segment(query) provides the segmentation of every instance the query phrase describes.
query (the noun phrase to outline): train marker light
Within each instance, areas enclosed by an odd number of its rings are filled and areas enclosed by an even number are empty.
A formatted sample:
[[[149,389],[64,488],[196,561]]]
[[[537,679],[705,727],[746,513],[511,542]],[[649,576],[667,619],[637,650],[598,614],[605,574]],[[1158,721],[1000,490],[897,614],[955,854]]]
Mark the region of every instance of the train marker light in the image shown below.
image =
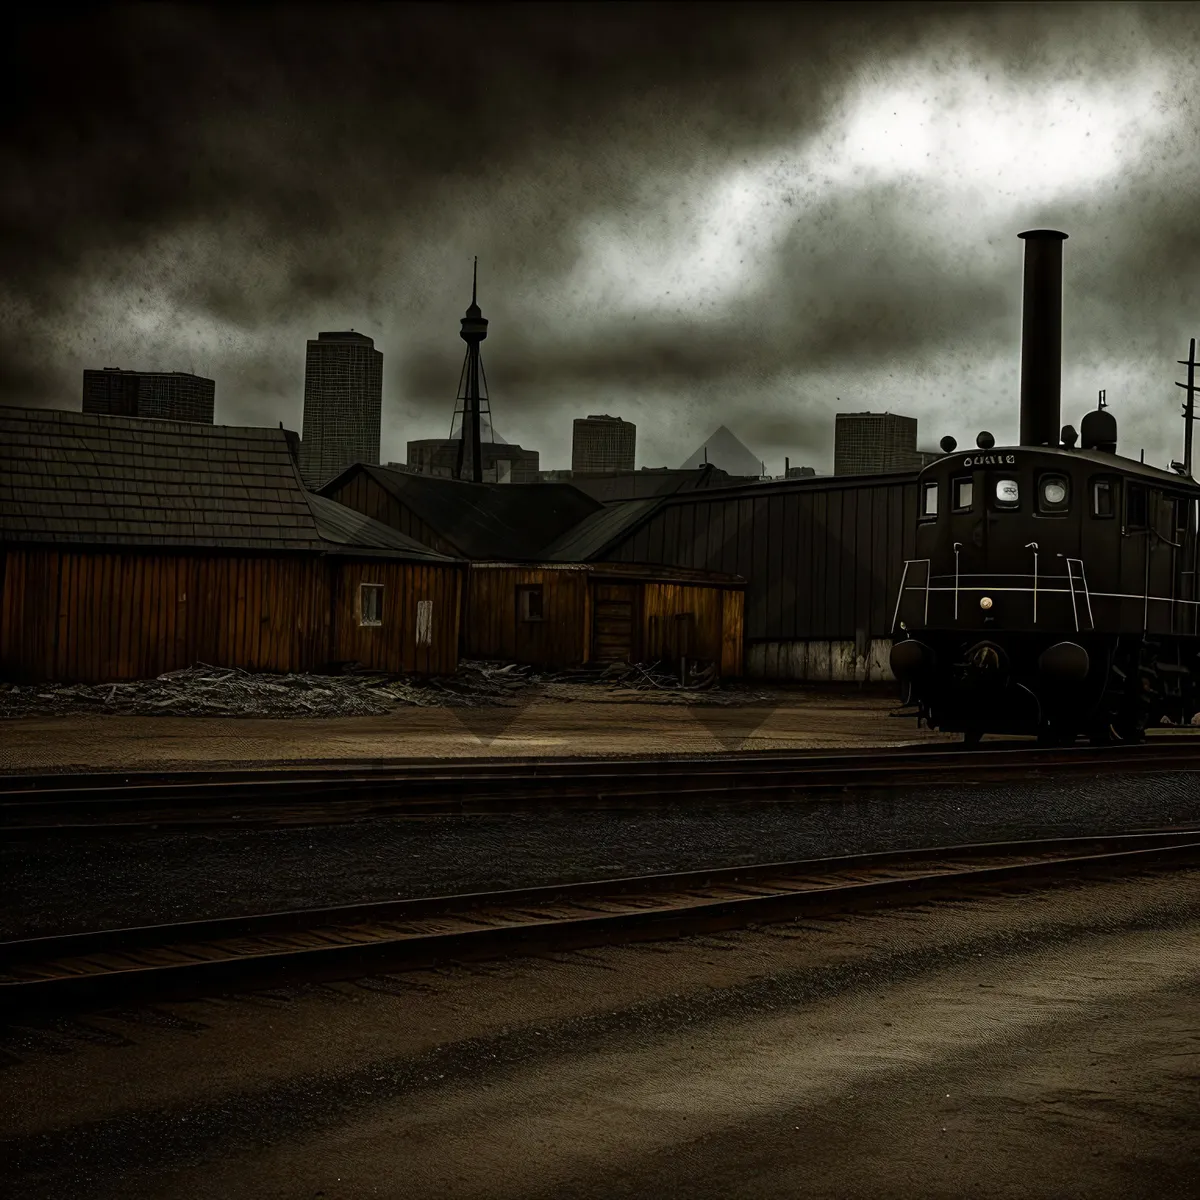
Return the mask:
[[[987,596],[985,596],[980,599],[980,608],[986,611],[989,610],[993,607],[993,602],[991,598]]]

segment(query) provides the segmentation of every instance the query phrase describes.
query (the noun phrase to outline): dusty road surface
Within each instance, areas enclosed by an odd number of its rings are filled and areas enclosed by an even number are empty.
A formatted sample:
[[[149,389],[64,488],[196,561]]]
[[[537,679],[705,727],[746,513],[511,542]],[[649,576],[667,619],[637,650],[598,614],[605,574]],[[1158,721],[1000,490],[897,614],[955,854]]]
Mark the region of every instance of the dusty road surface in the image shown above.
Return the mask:
[[[1022,890],[710,937],[428,972],[112,1014],[9,1031],[0,1087],[8,1193],[25,1197],[476,1197],[947,1197],[1195,1197],[1200,1169],[1200,868],[1120,880]]]
[[[0,720],[0,771],[159,769],[351,759],[459,758],[486,755],[521,756],[678,754],[771,749],[864,748],[956,739],[916,728],[915,716],[891,717],[898,703],[894,695],[857,690],[774,689],[768,702],[735,706],[657,702],[654,694],[628,699],[596,689],[574,689],[583,699],[562,698],[570,689],[532,691],[513,704],[462,708],[409,708],[383,716],[315,719],[207,718],[102,715],[27,717]]]

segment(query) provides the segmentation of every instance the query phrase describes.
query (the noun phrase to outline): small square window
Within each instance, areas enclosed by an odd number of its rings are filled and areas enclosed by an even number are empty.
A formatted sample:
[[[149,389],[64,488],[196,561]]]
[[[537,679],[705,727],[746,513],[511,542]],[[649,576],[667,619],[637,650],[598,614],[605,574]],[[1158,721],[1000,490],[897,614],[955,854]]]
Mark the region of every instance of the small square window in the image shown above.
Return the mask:
[[[938,500],[939,486],[937,482],[928,482],[924,484],[922,503],[922,518],[934,518],[938,512]]]
[[[1114,485],[1112,480],[1106,479],[1094,480],[1092,487],[1092,516],[1103,518],[1112,518],[1115,513]]]
[[[961,512],[970,510],[973,500],[973,479],[958,479],[954,483],[954,507],[955,511]]]
[[[382,625],[383,598],[384,586],[377,584],[361,584],[359,590],[359,626],[378,626]]]
[[[541,585],[520,587],[517,589],[518,609],[519,619],[524,622],[543,621],[543,589]]]

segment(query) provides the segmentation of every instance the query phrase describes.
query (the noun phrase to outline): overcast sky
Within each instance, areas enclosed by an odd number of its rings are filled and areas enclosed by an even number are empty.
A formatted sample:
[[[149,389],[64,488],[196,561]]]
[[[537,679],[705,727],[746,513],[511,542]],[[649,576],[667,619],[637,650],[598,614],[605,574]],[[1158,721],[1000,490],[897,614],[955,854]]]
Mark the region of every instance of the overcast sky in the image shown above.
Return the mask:
[[[1001,443],[1017,436],[1022,229],[1066,230],[1063,419],[1077,423],[1103,387],[1121,424],[1122,450],[1164,465],[1181,447],[1179,360],[1200,330],[1200,133],[1196,93],[1200,9],[1192,5],[718,5],[353,6],[184,9],[158,4],[14,26],[6,43],[0,196],[0,402],[78,409],[83,367],[193,370],[217,379],[217,422],[301,426],[305,340],[323,329],[353,328],[374,337],[384,357],[383,459],[403,459],[407,440],[447,435],[464,347],[457,335],[478,253],[481,307],[492,324],[483,348],[497,430],[541,454],[543,468],[569,466],[571,418],[602,411],[637,422],[639,465],[677,465],[723,422],[778,474],[785,458],[830,469],[834,411],[891,409],[919,417],[921,445],[990,429]]]

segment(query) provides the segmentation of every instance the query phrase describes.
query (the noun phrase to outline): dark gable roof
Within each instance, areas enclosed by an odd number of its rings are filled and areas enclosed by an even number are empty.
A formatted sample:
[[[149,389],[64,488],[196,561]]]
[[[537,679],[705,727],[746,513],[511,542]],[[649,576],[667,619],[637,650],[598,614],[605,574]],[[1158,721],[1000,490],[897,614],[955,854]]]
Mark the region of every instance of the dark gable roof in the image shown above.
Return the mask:
[[[626,501],[613,503],[592,514],[542,550],[542,557],[548,562],[586,562],[597,556],[647,518],[663,503],[664,497],[655,497],[647,499]]]
[[[448,563],[456,560],[436,552],[389,526],[330,499],[313,493],[308,493],[306,499],[315,519],[319,534],[324,541],[344,548],[344,553],[355,554],[374,551],[396,552],[414,560]]]
[[[321,502],[316,513],[300,479],[283,429],[229,427],[0,406],[0,541],[89,545],[191,547],[348,553],[357,548],[394,557],[442,559],[390,530],[355,513],[352,524]]]
[[[356,464],[320,489],[326,496],[337,489],[355,471],[364,471],[437,534],[468,559],[531,561],[540,558],[542,548],[603,507],[571,485],[550,483],[524,484],[475,483],[396,470],[367,464]]]

